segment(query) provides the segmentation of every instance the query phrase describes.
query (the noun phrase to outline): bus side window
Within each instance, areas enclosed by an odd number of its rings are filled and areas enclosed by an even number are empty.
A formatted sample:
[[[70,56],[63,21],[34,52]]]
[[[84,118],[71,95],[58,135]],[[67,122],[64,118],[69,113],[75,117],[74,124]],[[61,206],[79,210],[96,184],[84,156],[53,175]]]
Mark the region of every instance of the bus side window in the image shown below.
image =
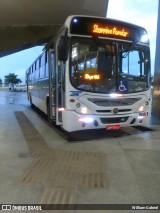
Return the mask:
[[[51,64],[52,70],[51,68],[52,72],[52,84],[55,85],[56,83],[56,76],[55,69],[54,58],[54,54],[52,51],[51,56]]]
[[[39,77],[42,78],[43,76],[42,77],[41,64],[41,56],[38,61],[39,69]]]
[[[34,75],[34,80],[36,80],[36,75],[35,64],[33,64],[32,68]]]
[[[45,54],[43,54],[40,59],[40,64],[39,62],[40,66],[40,70],[39,68],[40,72],[40,78],[44,78],[45,76]]]
[[[29,71],[29,80],[32,81],[32,70],[30,66]]]
[[[48,67],[48,50],[45,54],[45,77],[48,77],[49,76]]]
[[[39,66],[39,61],[36,61],[36,67],[37,79],[41,78],[40,77],[40,72],[39,68],[38,64]]]

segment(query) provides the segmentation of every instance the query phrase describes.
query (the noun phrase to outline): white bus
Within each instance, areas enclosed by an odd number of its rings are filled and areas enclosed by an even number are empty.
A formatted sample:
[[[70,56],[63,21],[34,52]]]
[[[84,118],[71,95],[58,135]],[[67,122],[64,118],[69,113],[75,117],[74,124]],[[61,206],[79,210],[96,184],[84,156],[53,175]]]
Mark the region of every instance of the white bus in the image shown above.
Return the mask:
[[[111,19],[97,17],[83,16],[69,16],[63,26],[52,41],[49,42],[42,53],[33,63],[26,72],[27,92],[30,103],[36,106],[48,116],[48,120],[53,122],[57,125],[61,126],[65,131],[70,132],[81,130],[104,128],[108,130],[117,129],[127,126],[131,126],[146,125],[148,120],[150,101],[150,85],[151,81],[149,40],[146,30],[143,28],[129,23]]]

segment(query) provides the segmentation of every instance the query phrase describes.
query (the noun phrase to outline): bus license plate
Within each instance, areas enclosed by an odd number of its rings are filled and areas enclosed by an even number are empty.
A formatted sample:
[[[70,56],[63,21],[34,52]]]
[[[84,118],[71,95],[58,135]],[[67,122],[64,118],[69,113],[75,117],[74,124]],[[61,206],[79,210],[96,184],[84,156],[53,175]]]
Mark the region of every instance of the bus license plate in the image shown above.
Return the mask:
[[[106,130],[119,130],[120,129],[120,125],[108,125],[107,127],[106,125]]]

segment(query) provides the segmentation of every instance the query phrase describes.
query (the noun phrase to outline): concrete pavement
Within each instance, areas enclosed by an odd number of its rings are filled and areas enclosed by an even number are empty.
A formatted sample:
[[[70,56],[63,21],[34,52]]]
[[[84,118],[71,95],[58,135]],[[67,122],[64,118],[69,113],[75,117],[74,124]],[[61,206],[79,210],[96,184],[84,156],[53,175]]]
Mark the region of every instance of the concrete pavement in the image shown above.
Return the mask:
[[[32,110],[27,102],[25,93],[12,92],[0,90],[0,203],[5,204],[63,204],[146,204],[155,204],[160,203],[160,128],[158,119],[155,123],[152,118],[152,127],[155,131],[137,131],[129,128],[125,130],[126,134],[119,136],[104,136],[89,140],[69,142],[57,131],[52,127],[39,115]],[[97,210],[93,212],[116,212],[111,210]],[[86,210],[80,211],[69,211],[64,212],[91,212]],[[159,212],[154,210],[145,212]],[[62,212],[64,211],[53,211],[56,212]],[[125,212],[121,210],[117,212]]]

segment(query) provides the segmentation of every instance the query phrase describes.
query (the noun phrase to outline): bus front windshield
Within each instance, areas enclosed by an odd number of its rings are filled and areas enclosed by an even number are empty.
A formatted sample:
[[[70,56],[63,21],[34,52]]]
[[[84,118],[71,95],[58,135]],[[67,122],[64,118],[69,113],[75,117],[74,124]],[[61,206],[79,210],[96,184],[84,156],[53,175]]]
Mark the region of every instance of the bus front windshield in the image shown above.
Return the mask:
[[[75,88],[79,90],[97,93],[110,93],[114,92],[125,93],[132,93],[141,92],[147,90],[150,86],[150,55],[149,48],[141,45],[135,42],[131,43],[125,42],[120,42],[111,40],[94,38],[86,38],[72,37],[71,40],[70,70],[70,79],[71,83]]]

